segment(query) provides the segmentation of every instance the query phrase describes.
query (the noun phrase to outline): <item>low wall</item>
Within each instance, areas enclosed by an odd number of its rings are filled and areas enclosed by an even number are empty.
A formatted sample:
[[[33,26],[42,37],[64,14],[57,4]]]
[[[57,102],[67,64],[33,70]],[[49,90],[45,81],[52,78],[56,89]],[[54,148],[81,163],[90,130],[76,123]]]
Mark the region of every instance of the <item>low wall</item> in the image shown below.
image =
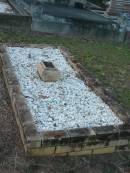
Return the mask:
[[[58,34],[62,35],[79,36],[92,39],[96,39],[109,41],[122,42],[130,42],[129,40],[130,40],[129,36],[125,36],[128,35],[130,35],[124,31],[125,32],[120,32],[120,24],[116,24],[112,25],[110,24],[106,25],[93,23],[89,22],[85,22],[68,19],[60,18],[52,16],[50,16],[46,14],[44,14],[43,6],[39,4],[35,5],[31,3],[33,2],[30,0],[22,0],[20,1],[16,0],[17,4],[23,8],[28,9],[30,12],[32,16],[33,21],[32,22],[32,31],[47,33]]]
[[[30,16],[24,16],[16,15],[12,15],[0,14],[0,31],[19,32],[30,32],[31,30],[31,26],[32,20]]]
[[[43,9],[42,5],[36,5],[38,6],[32,5],[32,16],[33,20],[32,25],[32,30],[35,31],[48,33],[65,34],[63,35],[77,36],[75,35],[82,36],[88,38],[96,39],[109,40],[114,41],[119,39],[119,35],[120,35],[118,28],[118,26],[113,26],[111,23],[105,24],[93,22],[87,21],[89,22],[80,21],[82,20],[67,19],[59,17],[56,17],[50,14],[46,14]]]
[[[31,30],[32,18],[30,14],[26,10],[22,9],[19,7],[17,5],[13,0],[8,0],[4,2],[7,3],[12,9],[13,13],[0,13],[0,31],[9,32],[30,32]]]
[[[45,21],[37,21],[37,20],[32,23],[32,30],[35,31],[48,33],[64,35],[77,36],[81,36],[81,37],[93,39],[106,40],[114,41],[119,39],[119,32],[115,31],[115,32],[109,29],[98,28],[97,25],[92,25],[91,24],[85,25],[87,26],[74,22],[76,23],[70,24],[65,24],[53,22]]]

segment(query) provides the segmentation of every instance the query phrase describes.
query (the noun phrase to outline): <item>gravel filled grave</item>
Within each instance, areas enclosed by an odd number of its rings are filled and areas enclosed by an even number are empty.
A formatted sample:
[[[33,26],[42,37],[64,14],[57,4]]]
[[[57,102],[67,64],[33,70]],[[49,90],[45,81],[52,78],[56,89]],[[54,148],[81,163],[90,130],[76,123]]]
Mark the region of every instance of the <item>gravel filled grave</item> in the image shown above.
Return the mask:
[[[107,105],[88,87],[86,85],[81,79],[77,77],[77,73],[69,64],[65,58],[62,54],[59,49],[51,47],[39,48],[15,47],[7,47],[7,52],[20,84],[22,92],[26,100],[27,105],[29,108],[32,115],[33,120],[36,126],[38,132],[46,131],[51,130],[58,130],[89,127],[96,127],[110,125],[114,125],[116,126],[123,123]],[[61,77],[58,81],[54,82],[45,82],[40,79],[37,70],[37,64],[42,61],[48,61],[52,62],[55,66],[61,73]]]
[[[10,14],[14,13],[13,9],[11,7],[8,3],[4,2],[0,2],[0,13],[4,13],[8,14],[6,13]]]

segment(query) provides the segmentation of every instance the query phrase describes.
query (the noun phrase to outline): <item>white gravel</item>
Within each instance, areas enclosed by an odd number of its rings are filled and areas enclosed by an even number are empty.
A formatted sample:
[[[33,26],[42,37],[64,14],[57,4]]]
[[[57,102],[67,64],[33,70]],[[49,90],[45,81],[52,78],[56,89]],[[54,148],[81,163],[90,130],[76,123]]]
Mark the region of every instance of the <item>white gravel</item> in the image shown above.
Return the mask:
[[[28,107],[29,107],[32,114],[33,119],[38,131],[40,132],[44,130],[55,130],[75,128],[92,127],[96,127],[110,125],[118,125],[123,123],[101,99],[88,87],[84,83],[83,81],[76,77],[76,73],[68,63],[63,56],[59,50],[51,47],[47,47],[42,49],[38,48],[30,48],[12,47],[8,47],[7,51],[20,83],[22,91],[26,99]],[[37,65],[41,60],[53,62],[56,67],[60,70],[61,74],[61,79],[56,82],[45,82],[41,81],[37,73]]]
[[[9,4],[4,2],[0,2],[0,13],[6,13],[11,14],[9,13],[14,13],[13,10]]]

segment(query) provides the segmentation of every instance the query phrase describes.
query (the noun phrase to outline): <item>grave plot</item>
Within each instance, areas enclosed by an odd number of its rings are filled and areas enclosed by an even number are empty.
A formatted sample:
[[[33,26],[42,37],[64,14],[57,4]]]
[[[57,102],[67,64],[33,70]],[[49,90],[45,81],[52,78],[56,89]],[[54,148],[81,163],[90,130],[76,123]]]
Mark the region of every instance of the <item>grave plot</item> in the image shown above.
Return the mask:
[[[23,31],[24,32],[30,32],[31,30],[31,24],[32,20],[30,14],[25,10],[20,8],[16,5],[14,1],[10,0],[0,0],[0,22],[1,20],[0,25],[0,31],[11,31],[15,32],[15,31],[19,32]]]
[[[122,149],[128,149],[130,131],[128,122],[129,122],[128,116],[118,111],[117,107],[113,106],[114,103],[108,105],[107,102],[111,100],[104,94],[102,89],[96,87],[89,76],[85,72],[79,63],[75,61],[69,53],[65,52],[62,48],[49,46],[27,45],[29,46],[1,46],[1,64],[6,84],[10,97],[12,105],[23,142],[26,154],[31,156],[48,155],[66,155],[99,154],[113,152]]]

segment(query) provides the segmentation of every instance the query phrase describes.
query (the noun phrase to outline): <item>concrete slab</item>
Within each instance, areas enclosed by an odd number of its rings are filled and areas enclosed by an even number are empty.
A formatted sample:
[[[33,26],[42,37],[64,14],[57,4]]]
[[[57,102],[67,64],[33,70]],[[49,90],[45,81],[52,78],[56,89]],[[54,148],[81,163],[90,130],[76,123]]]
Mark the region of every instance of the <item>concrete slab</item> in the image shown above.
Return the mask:
[[[11,6],[6,2],[0,2],[0,13],[5,13],[10,14],[14,13],[14,12]]]
[[[0,31],[9,32],[7,31],[12,32],[29,32],[31,31],[31,27],[32,19],[28,12],[25,10],[20,8],[16,5],[14,1],[10,0],[3,1],[1,0],[0,3]]]

